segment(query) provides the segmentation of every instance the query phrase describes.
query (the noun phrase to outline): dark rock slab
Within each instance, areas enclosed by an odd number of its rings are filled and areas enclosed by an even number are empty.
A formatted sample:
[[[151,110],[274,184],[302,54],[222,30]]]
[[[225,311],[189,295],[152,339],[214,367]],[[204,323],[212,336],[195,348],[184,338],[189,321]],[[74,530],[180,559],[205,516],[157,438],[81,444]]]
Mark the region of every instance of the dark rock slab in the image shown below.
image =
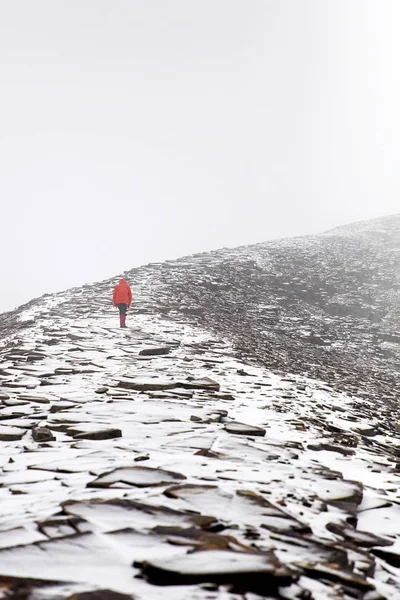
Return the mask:
[[[179,387],[182,387],[186,389],[200,389],[219,392],[220,388],[220,384],[210,378],[206,377],[199,379],[193,378],[189,378],[185,381],[179,383]]]
[[[337,445],[332,444],[328,443],[321,443],[317,444],[308,444],[307,448],[310,450],[319,451],[328,451],[340,453],[344,456],[351,456],[355,454],[354,450]]]
[[[392,546],[395,541],[375,535],[369,532],[362,531],[343,525],[336,523],[329,523],[325,526],[328,530],[344,538],[344,539],[354,543],[358,546],[369,548],[376,546]],[[400,565],[400,559],[399,561],[399,567]]]
[[[52,591],[58,595],[57,592],[65,589],[65,583],[60,583],[56,581],[43,580],[30,578],[7,576],[0,575],[0,590],[1,598],[8,600],[28,600],[36,595],[40,590],[42,591],[51,586]]]
[[[155,526],[152,531],[158,535],[165,536],[167,542],[176,545],[185,545],[204,550],[242,550],[252,552],[255,550],[238,541],[234,536],[228,535],[223,535],[219,533],[204,531],[196,527],[162,526]]]
[[[131,485],[137,487],[148,487],[168,484],[186,479],[187,478],[179,473],[154,468],[138,466],[131,467],[119,468],[104,474],[88,484],[87,487],[104,488],[115,488],[122,484]]]
[[[363,425],[365,426],[361,426],[355,427],[354,426],[353,431],[361,435],[368,437],[372,437],[376,436],[379,432],[379,428],[376,426],[371,426]]]
[[[356,519],[358,508],[362,501],[363,497],[363,487],[359,482],[347,480],[340,481],[331,481],[325,489],[321,487],[318,493],[319,498],[328,505],[333,506],[347,513]]]
[[[117,387],[125,389],[129,389],[139,391],[149,391],[166,390],[173,389],[179,385],[175,382],[171,381],[163,381],[158,379],[150,380],[144,380],[124,378],[125,379],[120,380]]]
[[[159,347],[157,348],[148,348],[142,349],[139,353],[140,356],[157,356],[168,355],[170,352],[170,347]]]
[[[32,430],[32,436],[34,441],[39,442],[46,442],[55,441],[55,437],[52,433],[50,429],[46,427],[33,427]]]
[[[193,422],[204,423],[204,424],[217,423],[221,422],[221,420],[225,416],[218,411],[214,412],[211,412],[205,415],[199,416],[201,415],[191,415],[189,419]]]
[[[261,553],[237,552],[222,550],[211,550],[207,551],[198,551],[175,558],[167,558],[143,562],[141,566],[142,572],[149,582],[160,585],[191,585],[209,582],[223,585],[230,584],[241,590],[257,593],[261,595],[270,594],[279,587],[290,585],[296,578],[293,572],[279,561],[272,552]]]
[[[134,596],[128,595],[113,591],[109,589],[104,589],[100,590],[96,590],[87,592],[75,593],[68,597],[67,600],[134,600]]]
[[[25,431],[15,427],[11,427],[0,425],[0,441],[16,441],[21,439],[25,433]]]
[[[400,568],[400,553],[386,550],[382,550],[379,548],[374,548],[370,551],[377,557],[383,560],[393,567]]]
[[[214,392],[213,396],[212,397],[213,399],[217,398],[221,400],[234,400],[234,396],[230,393],[226,392]]]
[[[94,431],[90,431],[77,433],[73,435],[74,439],[99,440],[105,440],[117,438],[122,437],[122,431],[117,428],[108,428],[106,429],[101,429]]]
[[[233,422],[225,424],[225,430],[231,434],[251,436],[257,436],[264,437],[267,431],[263,428],[250,425],[238,422]]]
[[[47,397],[43,396],[39,396],[24,394],[20,394],[20,398],[27,401],[36,403],[41,404],[49,404],[51,401],[51,399]]]
[[[76,408],[76,403],[75,403],[68,401],[59,401],[51,406],[50,411],[50,413],[55,413],[67,410],[72,408]]]
[[[365,593],[370,590],[375,590],[374,585],[361,577],[350,572],[347,572],[340,569],[336,569],[328,565],[317,564],[313,565],[307,564],[301,566],[306,575],[314,579],[331,581],[356,590],[359,590]]]

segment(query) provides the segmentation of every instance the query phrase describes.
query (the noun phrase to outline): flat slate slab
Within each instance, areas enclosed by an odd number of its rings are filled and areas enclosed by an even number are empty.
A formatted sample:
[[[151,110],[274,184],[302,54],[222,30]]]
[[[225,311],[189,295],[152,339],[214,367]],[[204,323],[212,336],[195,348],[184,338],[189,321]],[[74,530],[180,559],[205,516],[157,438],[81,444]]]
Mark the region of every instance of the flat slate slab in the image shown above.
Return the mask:
[[[138,487],[148,487],[169,484],[186,479],[186,477],[178,473],[161,469],[146,467],[135,466],[135,467],[118,468],[108,473],[102,475],[92,482],[89,483],[87,487],[95,487],[99,488],[118,487],[118,484],[126,484]]]
[[[98,440],[104,440],[117,438],[122,437],[122,431],[117,428],[107,428],[105,429],[101,429],[94,431],[89,431],[77,433],[72,437],[75,439]]]
[[[117,387],[121,388],[134,390],[141,391],[168,390],[177,387],[177,383],[172,381],[164,381],[159,379],[149,380],[144,380],[124,378],[119,381],[119,382]]]
[[[168,355],[170,352],[170,347],[159,347],[157,348],[148,348],[142,349],[139,353],[140,356],[157,356]]]
[[[230,422],[225,425],[225,430],[230,433],[238,435],[254,436],[258,436],[262,437],[265,436],[266,432],[265,428],[258,427],[243,423],[239,422]]]
[[[200,379],[193,378],[189,378],[189,379],[180,383],[178,387],[182,387],[186,389],[201,389],[219,392],[220,388],[220,384],[208,377],[205,377]]]
[[[25,434],[25,430],[22,430],[16,427],[6,426],[0,425],[0,441],[13,441],[20,440],[23,436]]]
[[[287,567],[278,561],[273,552],[263,553],[236,552],[224,550],[208,550],[195,552],[177,557],[146,561],[142,564],[142,571],[146,578],[152,583],[160,585],[186,585],[210,582],[221,584],[237,584],[241,590],[252,591],[262,594],[269,593],[280,586],[290,585],[295,579],[293,572]]]

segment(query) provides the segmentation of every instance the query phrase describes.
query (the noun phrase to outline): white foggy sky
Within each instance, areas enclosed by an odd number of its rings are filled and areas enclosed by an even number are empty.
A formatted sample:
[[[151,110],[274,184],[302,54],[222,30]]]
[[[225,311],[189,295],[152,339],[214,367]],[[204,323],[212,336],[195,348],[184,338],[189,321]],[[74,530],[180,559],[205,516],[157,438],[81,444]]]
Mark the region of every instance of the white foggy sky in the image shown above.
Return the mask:
[[[399,212],[400,102],[399,38],[400,2],[393,0],[0,0],[0,257],[0,310],[7,310],[38,295],[109,277],[137,265],[221,247],[254,243],[277,237],[318,232],[346,222]]]

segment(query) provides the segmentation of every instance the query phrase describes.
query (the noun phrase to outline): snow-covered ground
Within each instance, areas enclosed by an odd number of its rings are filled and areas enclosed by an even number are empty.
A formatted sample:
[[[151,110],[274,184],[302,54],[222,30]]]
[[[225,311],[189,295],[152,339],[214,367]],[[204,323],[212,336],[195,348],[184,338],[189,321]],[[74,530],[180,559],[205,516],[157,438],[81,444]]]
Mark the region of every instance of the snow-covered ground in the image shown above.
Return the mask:
[[[128,316],[129,330],[117,329],[117,317],[112,309],[98,308],[104,300],[96,287],[83,293],[80,309],[78,291],[43,299],[13,319],[22,323],[0,342],[0,597],[17,598],[22,584],[30,600],[63,599],[90,589],[110,589],[138,600],[180,600],[280,598],[290,600],[398,599],[400,595],[400,501],[397,463],[400,452],[400,437],[382,427],[383,405],[333,390],[327,383],[292,374],[279,375],[237,359],[231,344],[202,329],[154,312]]]

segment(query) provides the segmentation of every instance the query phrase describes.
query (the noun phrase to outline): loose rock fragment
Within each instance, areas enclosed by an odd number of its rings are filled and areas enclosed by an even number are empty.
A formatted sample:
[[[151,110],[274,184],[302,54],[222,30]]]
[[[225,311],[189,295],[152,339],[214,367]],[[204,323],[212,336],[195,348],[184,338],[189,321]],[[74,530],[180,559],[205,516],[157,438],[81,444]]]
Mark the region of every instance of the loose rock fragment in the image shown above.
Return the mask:
[[[33,427],[32,430],[32,436],[34,441],[39,442],[48,442],[53,441],[56,439],[49,428],[45,427]]]
[[[321,443],[317,444],[308,444],[307,448],[311,450],[318,451],[323,451],[323,450],[327,451],[336,452],[341,454],[345,456],[351,456],[355,454],[354,450],[337,445],[326,443]]]
[[[142,349],[139,353],[139,355],[144,356],[155,356],[168,355],[170,352],[170,347],[161,347],[157,348],[150,348]]]
[[[72,437],[75,439],[100,440],[104,440],[117,438],[122,437],[122,433],[120,429],[114,428],[105,429],[94,431],[77,433]]]

